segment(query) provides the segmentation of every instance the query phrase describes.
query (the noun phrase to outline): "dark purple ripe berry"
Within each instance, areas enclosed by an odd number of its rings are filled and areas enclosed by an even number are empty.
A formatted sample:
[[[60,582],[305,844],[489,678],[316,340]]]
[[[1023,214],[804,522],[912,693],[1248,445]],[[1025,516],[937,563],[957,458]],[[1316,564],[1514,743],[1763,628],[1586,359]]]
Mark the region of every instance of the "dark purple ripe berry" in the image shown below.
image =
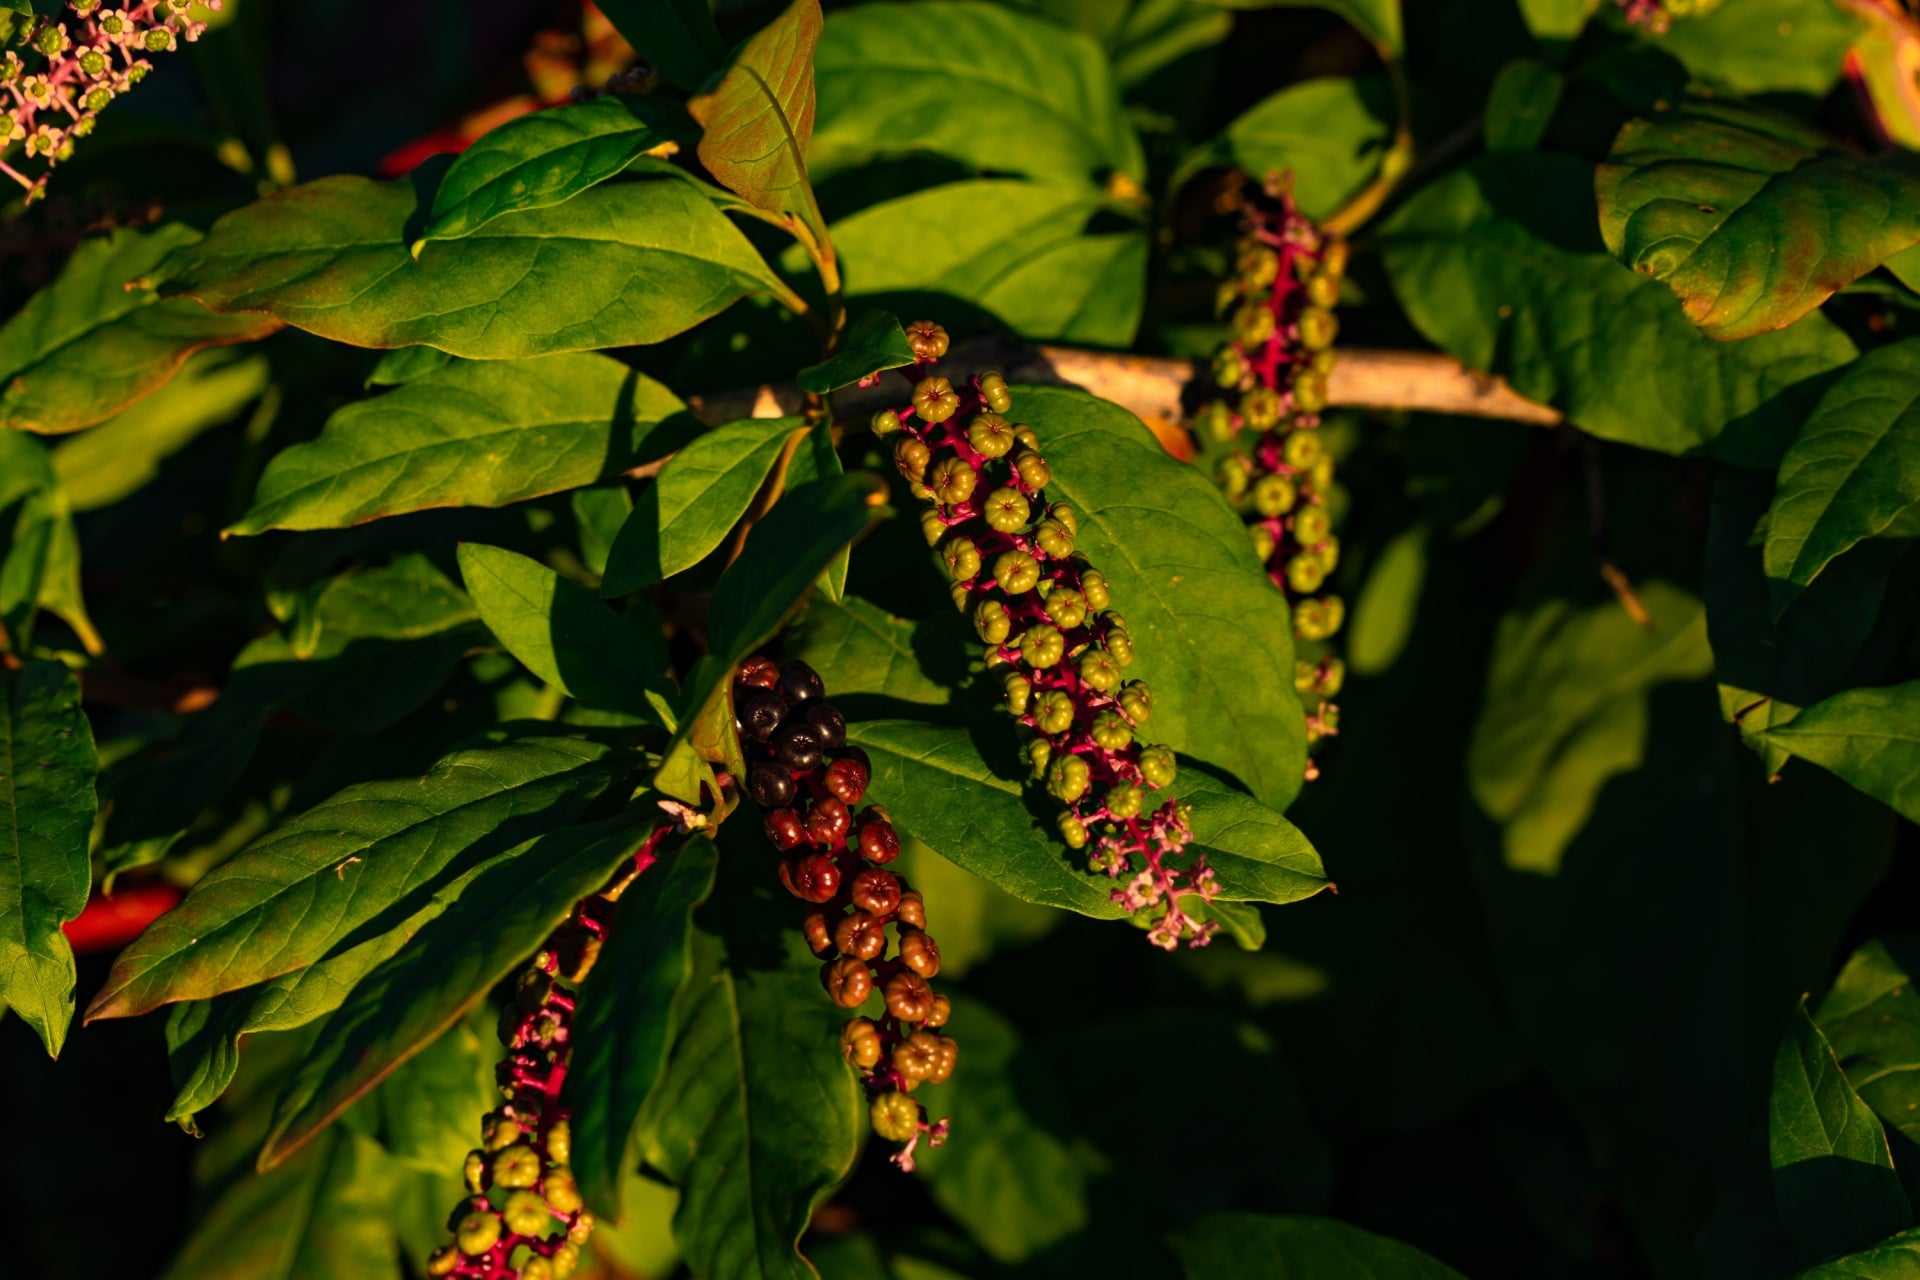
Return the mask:
[[[824,697],[824,687],[820,677],[808,664],[798,660],[792,660],[779,667],[780,690],[788,703],[795,707]]]
[[[788,709],[787,704],[778,694],[757,689],[737,705],[736,713],[741,731],[760,743],[768,741],[785,720]]]
[[[806,722],[794,722],[780,729],[772,741],[778,761],[792,770],[802,772],[811,770],[821,763],[823,747],[822,733],[819,729]]]
[[[846,745],[846,723],[844,717],[831,705],[823,701],[808,703],[804,711],[805,720],[820,730],[825,748],[836,749]]]
[[[749,774],[748,789],[757,805],[765,809],[783,808],[790,804],[796,794],[796,785],[789,772],[778,764],[764,761],[752,766]]]

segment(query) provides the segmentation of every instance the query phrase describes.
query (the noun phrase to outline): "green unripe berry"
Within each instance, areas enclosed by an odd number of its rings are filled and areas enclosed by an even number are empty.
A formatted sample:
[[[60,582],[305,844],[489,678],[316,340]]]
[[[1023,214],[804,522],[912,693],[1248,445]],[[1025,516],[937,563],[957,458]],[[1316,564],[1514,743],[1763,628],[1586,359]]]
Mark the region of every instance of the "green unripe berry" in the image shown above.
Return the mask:
[[[474,1211],[463,1216],[455,1227],[455,1242],[459,1251],[469,1256],[483,1254],[494,1247],[501,1235],[501,1223],[493,1214],[482,1211]]]
[[[92,76],[97,76],[107,69],[108,61],[106,56],[97,49],[89,48],[81,53],[78,60],[80,68],[85,75]]]
[[[1316,591],[1326,578],[1326,567],[1318,556],[1310,552],[1302,552],[1288,561],[1285,572],[1289,587],[1296,592],[1304,594]]]
[[[1061,836],[1069,847],[1077,850],[1084,847],[1088,840],[1088,832],[1083,822],[1070,811],[1062,811],[1058,816],[1057,821]]]
[[[63,27],[56,25],[48,25],[41,30],[34,42],[37,49],[50,59],[60,56],[65,50],[68,44],[68,39]]]
[[[923,480],[931,455],[928,445],[910,436],[903,436],[894,446],[894,458],[898,472],[910,482],[917,483]]]
[[[965,502],[974,492],[978,478],[972,466],[963,459],[956,456],[949,456],[934,465],[928,479],[928,483],[938,501],[949,506]]]
[[[960,402],[958,394],[954,392],[948,378],[932,376],[919,381],[913,389],[911,400],[915,410],[924,421],[935,424],[948,421],[958,409]]]
[[[1340,552],[1340,541],[1337,537],[1329,535],[1316,550],[1328,575],[1331,576],[1338,564]]]
[[[1123,717],[1109,710],[1100,713],[1095,719],[1091,728],[1091,734],[1096,744],[1108,751],[1121,751],[1132,742],[1133,735],[1130,727]]]
[[[112,100],[114,95],[111,89],[105,86],[97,86],[87,91],[82,100],[85,108],[90,111],[97,112],[105,108]],[[90,121],[83,123],[91,125]],[[76,131],[80,128],[76,124]]]
[[[1308,413],[1318,413],[1328,405],[1327,383],[1325,373],[1312,367],[1298,371],[1293,386],[1293,395],[1296,406],[1302,411]]]
[[[1250,378],[1250,370],[1244,357],[1237,348],[1229,345],[1217,352],[1212,361],[1212,374],[1219,387],[1228,390],[1237,390]]]
[[[426,1264],[425,1270],[430,1277],[443,1277],[451,1274],[459,1268],[461,1255],[456,1247],[442,1246],[433,1251]]]
[[[1276,538],[1271,528],[1263,523],[1248,525],[1248,530],[1257,558],[1264,564],[1272,555],[1276,545]]]
[[[487,1152],[493,1152],[501,1150],[518,1141],[523,1131],[518,1122],[496,1116],[489,1116],[483,1127],[483,1141]]]
[[[989,408],[997,413],[1006,413],[1011,406],[1011,397],[1007,382],[1002,375],[996,372],[985,372],[978,377],[977,384],[983,399]]]
[[[1029,424],[1015,424],[1014,433],[1016,443],[1028,449],[1039,451],[1039,445],[1038,435]]]
[[[993,575],[999,586],[1010,594],[1018,595],[1033,589],[1039,580],[1040,568],[1038,561],[1026,552],[1015,549],[1001,553],[994,562]]]
[[[1239,501],[1245,494],[1251,481],[1251,463],[1240,455],[1230,455],[1219,462],[1216,473],[1216,481],[1230,501]]]
[[[1094,610],[1102,610],[1108,607],[1110,598],[1107,581],[1102,573],[1096,570],[1087,570],[1081,576],[1080,588],[1088,605]]]
[[[148,52],[157,53],[169,51],[175,47],[175,38],[171,30],[163,27],[149,29],[144,38],[144,45]]]
[[[1064,526],[1057,521],[1050,518],[1041,522],[1034,532],[1034,540],[1049,556],[1060,559],[1068,558],[1072,554],[1074,546],[1073,537]]]
[[[1337,303],[1340,284],[1338,278],[1322,272],[1309,277],[1306,283],[1307,300],[1315,307],[1329,309]]]
[[[549,1207],[562,1214],[569,1214],[583,1205],[574,1176],[568,1169],[561,1167],[550,1171],[541,1184]]]
[[[1311,693],[1318,681],[1318,667],[1316,663],[1305,660],[1296,660],[1295,687],[1297,695]]]
[[[1313,465],[1308,474],[1312,484],[1317,492],[1324,493],[1331,489],[1333,476],[1333,459],[1323,452],[1321,456]]]
[[[1103,801],[1105,807],[1113,818],[1123,820],[1137,816],[1142,808],[1142,794],[1139,789],[1124,785],[1116,785],[1108,789]]]
[[[1062,690],[1049,690],[1042,694],[1035,708],[1035,724],[1042,732],[1052,735],[1065,733],[1073,723],[1075,708],[1071,697]]]
[[[1104,650],[1090,649],[1079,659],[1077,669],[1081,680],[1090,687],[1101,693],[1111,692],[1123,682],[1120,667]]]
[[[1023,448],[1013,459],[1014,470],[1027,489],[1037,491],[1045,488],[1051,479],[1050,469],[1041,454],[1030,448]]]
[[[538,1236],[546,1231],[552,1219],[545,1201],[539,1194],[530,1190],[516,1190],[507,1197],[501,1208],[501,1216],[508,1230],[523,1236]]]
[[[1003,604],[996,600],[987,599],[979,602],[974,609],[973,622],[980,639],[990,645],[999,645],[1006,640],[1011,631],[1011,618]]]
[[[471,1193],[477,1194],[483,1191],[487,1166],[484,1153],[478,1150],[468,1151],[463,1167],[463,1177]]]
[[[945,535],[947,527],[937,511],[925,508],[920,514],[920,526],[929,547],[937,546]]]
[[[967,435],[970,446],[985,457],[991,459],[1002,457],[1012,450],[1015,440],[1012,424],[997,412],[985,412],[975,416],[968,425]]]
[[[1287,437],[1283,445],[1283,456],[1288,465],[1301,470],[1310,469],[1321,457],[1324,450],[1319,436],[1311,431],[1295,431]]]
[[[1266,289],[1278,278],[1279,260],[1277,252],[1267,246],[1255,246],[1244,250],[1240,255],[1237,266],[1238,274],[1250,290]]]
[[[1312,547],[1326,539],[1330,531],[1330,520],[1324,506],[1305,506],[1294,515],[1292,529],[1296,541],[1303,546]]]
[[[1327,275],[1337,280],[1343,276],[1349,255],[1349,244],[1342,238],[1329,238],[1323,246],[1317,274]]]
[[[1329,377],[1338,363],[1338,352],[1331,347],[1314,353],[1310,363],[1311,369],[1323,377]]]
[[[1127,683],[1120,692],[1118,699],[1122,712],[1136,725],[1146,722],[1151,717],[1153,701],[1150,688],[1145,682],[1136,680]]]
[[[1238,412],[1245,425],[1254,430],[1269,430],[1279,423],[1283,404],[1277,391],[1266,386],[1256,386],[1243,394],[1239,400]]]
[[[1176,763],[1174,754],[1169,748],[1162,746],[1150,746],[1141,751],[1138,763],[1143,776],[1150,785],[1158,790],[1170,786],[1176,775]]]
[[[950,539],[941,549],[942,559],[951,580],[956,583],[966,582],[977,575],[981,568],[981,558],[977,547],[969,537],[957,536]]]
[[[1294,508],[1297,498],[1297,488],[1291,477],[1275,474],[1270,474],[1261,477],[1253,489],[1253,502],[1256,510],[1262,517],[1271,518],[1283,515]]]
[[[1233,336],[1244,346],[1253,347],[1265,344],[1274,333],[1275,323],[1273,315],[1269,308],[1256,302],[1247,302],[1236,311],[1232,321]]]
[[[541,1170],[541,1157],[530,1147],[520,1142],[497,1153],[492,1163],[492,1176],[494,1185],[510,1188],[532,1187],[539,1179]]]
[[[1064,587],[1058,587],[1046,596],[1044,607],[1048,616],[1063,630],[1070,630],[1079,626],[1085,621],[1088,612],[1085,598],[1080,592]]]
[[[1109,630],[1104,639],[1105,646],[1111,658],[1119,667],[1124,668],[1132,665],[1134,657],[1129,633],[1122,629]]]
[[[547,1258],[536,1255],[526,1260],[519,1269],[520,1280],[555,1280],[555,1274],[552,1264]]]
[[[1047,786],[1048,792],[1066,804],[1075,803],[1087,790],[1091,780],[1089,766],[1080,756],[1068,754],[1054,760],[1048,770]]]
[[[871,430],[876,437],[885,437],[901,430],[903,424],[895,410],[885,409],[874,414],[870,421]]]
[[[1033,777],[1037,780],[1044,777],[1051,757],[1052,745],[1047,738],[1035,738],[1028,744],[1026,753]]]
[[[972,602],[973,592],[971,584],[967,582],[956,582],[950,585],[950,597],[956,610],[963,613],[967,612]]]
[[[1017,672],[1008,672],[1003,679],[1003,687],[1006,694],[1008,708],[1011,714],[1019,716],[1024,714],[1029,703],[1032,689],[1031,682],[1023,675]]]
[[[561,1244],[551,1256],[550,1260],[553,1266],[555,1280],[566,1280],[577,1270],[580,1258],[580,1249],[569,1241]]]
[[[1077,514],[1069,503],[1059,502],[1051,505],[1048,511],[1050,517],[1064,527],[1070,535],[1077,538],[1078,530]]]
[[[549,1158],[560,1165],[570,1162],[571,1146],[571,1136],[570,1123],[566,1120],[558,1120],[550,1127],[546,1144]]]
[[[1022,659],[1032,668],[1038,670],[1048,669],[1058,664],[1064,655],[1065,649],[1064,638],[1059,630],[1049,624],[1038,624],[1028,629],[1022,636],[1019,645]]]
[[[1323,669],[1319,681],[1319,688],[1323,696],[1331,697],[1339,694],[1343,687],[1346,668],[1343,661],[1337,657],[1331,656],[1323,660]]]
[[[983,514],[989,525],[996,530],[1005,533],[1012,533],[1024,527],[1031,517],[1031,507],[1026,497],[1015,488],[999,488],[988,496],[983,506]]]
[[[1196,425],[1206,437],[1216,442],[1223,443],[1231,440],[1238,431],[1233,414],[1223,400],[1212,400],[1196,415]]]
[[[920,1123],[920,1106],[904,1093],[888,1092],[876,1098],[871,1104],[869,1116],[872,1128],[879,1137],[892,1142],[906,1142],[918,1135]]]
[[[1297,321],[1301,342],[1308,350],[1317,351],[1331,347],[1338,332],[1338,321],[1332,312],[1322,307],[1310,306],[1302,311]]]

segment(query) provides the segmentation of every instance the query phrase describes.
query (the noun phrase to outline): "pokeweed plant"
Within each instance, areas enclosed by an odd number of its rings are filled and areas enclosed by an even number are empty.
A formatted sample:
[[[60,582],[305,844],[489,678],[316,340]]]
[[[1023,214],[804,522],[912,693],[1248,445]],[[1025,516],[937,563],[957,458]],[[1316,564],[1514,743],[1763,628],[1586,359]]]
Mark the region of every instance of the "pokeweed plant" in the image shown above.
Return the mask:
[[[102,1107],[139,1104],[147,1128],[55,1139],[56,1106],[18,1108],[31,1179],[0,1175],[25,1273],[249,1277],[719,1277],[1878,1275],[1911,1253],[1911,962],[1900,895],[1868,893],[1916,818],[1913,527],[1920,186],[1896,75],[1920,30],[1896,7],[1821,0],[1521,0],[1490,23],[1476,0],[1249,3],[719,5],[673,0],[483,7],[414,49],[386,9],[0,0],[8,205],[0,236],[0,931],[1,1073],[34,1041],[57,1058],[9,1096],[52,1098],[122,1044]],[[61,1161],[132,1147],[92,1175],[138,1230],[72,1229]],[[200,1136],[191,1211],[129,1183]]]

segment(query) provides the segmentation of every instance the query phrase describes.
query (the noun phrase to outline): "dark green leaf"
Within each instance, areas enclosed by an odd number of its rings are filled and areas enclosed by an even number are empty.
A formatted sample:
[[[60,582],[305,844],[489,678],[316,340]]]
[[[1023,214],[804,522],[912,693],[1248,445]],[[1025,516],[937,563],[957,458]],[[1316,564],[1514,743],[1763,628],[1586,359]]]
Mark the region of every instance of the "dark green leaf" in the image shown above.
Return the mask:
[[[513,861],[483,873],[405,948],[366,977],[321,1028],[312,1051],[287,1084],[275,1108],[274,1125],[260,1154],[260,1168],[269,1170],[312,1140],[358,1099],[458,1021],[495,984],[525,962],[579,899],[599,889],[663,817],[641,801],[619,816],[591,826],[566,828],[538,838]]]
[[[570,506],[578,533],[581,557],[589,572],[597,577],[604,574],[612,543],[634,507],[631,495],[623,483],[577,490],[571,495]]]
[[[824,417],[810,427],[805,439],[793,455],[786,478],[787,487],[797,487],[820,480],[837,480],[845,474],[835,446],[832,421]],[[820,592],[831,601],[838,601],[844,596],[846,579],[850,564],[851,544],[841,548],[817,581]]]
[[[860,381],[872,374],[913,363],[916,357],[896,316],[886,311],[868,311],[853,322],[836,352],[825,361],[801,370],[797,380],[804,391],[825,394]]]
[[[159,302],[150,288],[127,289],[127,284],[148,274],[169,252],[200,240],[199,233],[181,223],[168,223],[150,232],[121,228],[80,245],[55,279],[21,306],[0,332],[0,427],[54,433],[75,431],[103,421],[166,383],[193,353],[206,347],[255,341],[278,329],[280,321],[261,315],[217,316],[191,301]]]
[[[1816,1011],[1816,1021],[1860,1097],[1887,1123],[1911,1139],[1920,1140],[1920,993],[1913,978],[1920,969],[1920,958],[1911,937],[1887,937],[1868,942],[1851,956]]]
[[[588,591],[536,561],[504,549],[469,543],[457,550],[461,573],[483,620],[499,641],[538,677],[589,707],[626,712],[672,729],[672,690],[664,675],[665,658],[660,637],[642,637]]]
[[[1858,1253],[1813,1267],[1799,1273],[1795,1280],[1920,1280],[1920,1230],[1909,1230]]]
[[[1304,728],[1293,686],[1294,655],[1285,598],[1267,580],[1238,517],[1203,473],[1170,457],[1128,411],[1077,390],[1018,388],[1013,412],[1035,427],[1053,475],[1048,494],[1070,502],[1080,518],[1077,545],[1108,578],[1113,608],[1126,619],[1138,657],[1127,675],[1147,681],[1155,697],[1151,738],[1231,773],[1265,804],[1282,810],[1300,789],[1304,768]]]
[[[541,736],[531,733],[453,752],[424,778],[358,783],[279,827],[202,878],[181,905],[158,920],[117,958],[114,970],[88,1010],[89,1018],[131,1016],[174,1001],[203,998],[293,972],[325,956],[338,944],[400,920],[440,884],[491,854],[571,821],[633,761],[627,754],[586,736]]]
[[[426,242],[466,237],[504,214],[557,205],[621,173],[636,159],[666,142],[687,143],[696,134],[682,107],[668,97],[608,95],[515,118],[485,133],[451,165],[435,192],[428,224],[413,245],[416,257]]]
[[[1913,1217],[1879,1120],[1848,1083],[1825,1037],[1801,1005],[1776,1055],[1770,1106],[1770,1153],[1776,1201],[1802,1261],[1812,1262],[1862,1248],[1913,1225]]]
[[[565,1088],[574,1114],[573,1166],[586,1202],[603,1218],[623,1218],[622,1186],[635,1161],[636,1125],[644,1104],[666,1068],[675,1002],[689,979],[693,911],[712,891],[716,867],[715,847],[706,839],[693,839],[646,872],[622,897],[597,963],[579,995],[578,1013],[571,1034],[574,1048]]]
[[[1519,9],[1529,30],[1541,41],[1566,42],[1580,35],[1597,7],[1596,0],[1519,0]]]
[[[1681,301],[1687,318],[1717,339],[1732,340],[1783,328],[1816,309],[1828,296],[1920,239],[1920,174],[1894,161],[1869,161],[1842,153],[1820,134],[1789,118],[1703,100],[1651,120],[1634,120],[1622,128],[1595,180],[1602,234],[1609,250],[1634,269],[1666,282]]]
[[[708,0],[608,0],[599,7],[634,46],[647,64],[658,69],[676,87],[689,91],[697,89],[726,57],[727,48],[717,31]]]
[[[1124,347],[1133,340],[1145,301],[1146,237],[1136,230],[1082,234],[1091,219],[1112,204],[1097,191],[1007,179],[951,183],[878,204],[837,222],[831,229],[852,297],[881,299],[902,309],[944,306],[926,295],[969,303],[1025,338]],[[905,17],[937,5],[922,4],[893,12]]]
[[[226,532],[251,535],[273,528],[336,528],[423,509],[451,506],[495,507],[608,479],[667,454],[692,437],[699,424],[665,387],[606,356],[581,354],[512,361],[457,362],[374,398],[350,404],[331,416],[317,439],[283,450],[261,476],[251,509]]]
[[[1503,375],[1524,395],[1562,408],[1574,424],[1595,435],[1677,455],[1711,447],[1716,456],[1747,465],[1772,466],[1811,405],[1815,388],[1800,384],[1855,357],[1853,343],[1822,317],[1813,315],[1784,330],[1738,343],[1717,343],[1690,324],[1667,288],[1614,262],[1598,239],[1587,163],[1572,156],[1542,152],[1499,152],[1482,157],[1421,189],[1388,222],[1381,235],[1381,250],[1396,293],[1418,330],[1474,368]]]
[[[1155,74],[1189,56],[1205,52],[1225,39],[1232,29],[1232,14],[1199,0],[1035,0],[1032,4],[1013,7],[1030,8],[1091,37],[1108,52],[1116,82],[1123,89],[1152,93]],[[1156,83],[1165,84],[1170,77],[1164,77]]]
[[[1413,629],[1427,575],[1430,529],[1418,523],[1386,544],[1370,567],[1364,585],[1354,601],[1346,634],[1347,664],[1355,675],[1376,675],[1390,669],[1403,651]]]
[[[921,644],[945,645],[949,637],[932,635],[935,628],[893,617],[864,599],[849,596],[838,603],[815,598],[786,635],[787,650],[819,671],[837,706],[867,695],[928,706],[943,706],[952,699],[951,681],[934,676],[923,665]],[[867,718],[850,712],[849,719]]]
[[[1252,1280],[1279,1275],[1295,1280],[1462,1280],[1459,1274],[1413,1247],[1329,1219],[1305,1217],[1276,1217],[1245,1214],[1219,1214],[1204,1219],[1186,1231],[1176,1234],[1171,1241],[1189,1280]]]
[[[701,191],[685,181],[662,179],[599,186],[557,206],[507,215],[462,239],[429,243],[416,262],[408,252],[408,225],[420,214],[420,194],[410,180],[385,183],[338,175],[281,191],[219,219],[204,240],[173,253],[156,273],[164,293],[191,296],[219,313],[267,312],[290,324],[336,341],[375,348],[428,344],[459,356],[495,360],[663,341],[753,293],[783,291],[753,247]]]
[[[1878,536],[1920,504],[1920,340],[1908,340],[1872,351],[1847,369],[1821,399],[1782,462],[1778,486],[1768,515],[1764,559],[1776,619],[1836,557],[1864,540]]]
[[[1387,56],[1398,57],[1403,53],[1403,35],[1399,0],[1207,0],[1225,7],[1250,9],[1307,7],[1323,9],[1339,15],[1369,40],[1383,47]]]
[[[1489,150],[1530,149],[1538,145],[1551,120],[1565,85],[1565,77],[1531,59],[1516,59],[1503,66],[1489,93],[1484,127]]]
[[[906,7],[872,4],[837,12],[827,21],[815,60],[818,107],[811,164],[816,177],[858,168],[882,157],[924,151],[954,159],[980,172],[1017,173],[1048,183],[1088,188],[1117,172],[1144,183],[1144,157],[1113,84],[1107,60],[1092,40],[1037,18],[971,0],[932,0]]]
[[[1822,98],[1835,86],[1849,45],[1862,30],[1861,18],[1831,0],[1742,0],[1736,8],[1722,4],[1704,16],[1678,19],[1658,42],[1662,50],[1681,61],[1699,78],[1736,94],[1791,92]]]
[[[79,682],[58,663],[32,660],[17,670],[0,669],[0,964],[0,1000],[28,1023],[55,1057],[60,1053],[74,1009],[75,966],[60,925],[77,916],[87,903],[89,884],[88,842],[95,811],[95,747],[89,723],[81,709]]]
[[[1240,115],[1212,143],[1193,154],[1180,166],[1182,178],[1209,164],[1231,164],[1258,180],[1277,172],[1292,173],[1295,199],[1307,217],[1323,218],[1335,212],[1373,178],[1392,136],[1393,97],[1383,78],[1324,77],[1305,81],[1274,93]]]
[[[1920,822],[1920,680],[1888,687],[1852,689],[1821,700],[1783,724],[1764,730],[1764,740],[1790,754],[1828,769],[1861,791],[1880,800],[1911,821]]]
[[[804,221],[816,236],[824,235],[824,225],[808,179],[807,160],[816,117],[813,60],[823,23],[819,0],[794,0],[782,13],[737,49],[716,85],[689,100],[687,109],[705,130],[697,148],[700,161],[721,184],[758,207]]]
[[[442,369],[455,358],[446,352],[428,346],[412,346],[391,349],[383,353],[366,379],[366,387],[402,385]]]
[[[461,1167],[479,1132],[479,1120],[498,1104],[499,1092],[494,1068],[501,1055],[494,1014],[482,1002],[464,1019],[390,1073],[372,1097],[378,1116],[377,1128],[382,1145],[394,1158],[418,1170],[443,1177]]]
[[[610,549],[601,594],[621,596],[691,568],[718,547],[746,510],[775,465],[787,440],[803,425],[796,419],[743,419],[694,438],[668,460],[652,484],[642,491]]]

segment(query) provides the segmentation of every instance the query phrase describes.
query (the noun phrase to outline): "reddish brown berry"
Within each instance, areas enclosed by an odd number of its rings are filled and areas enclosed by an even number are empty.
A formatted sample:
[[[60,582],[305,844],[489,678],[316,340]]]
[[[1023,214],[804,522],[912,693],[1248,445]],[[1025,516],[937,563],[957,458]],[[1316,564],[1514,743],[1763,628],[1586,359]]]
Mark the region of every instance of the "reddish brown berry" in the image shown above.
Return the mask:
[[[896,875],[876,867],[870,867],[861,871],[854,879],[851,892],[852,900],[856,906],[880,916],[891,915],[901,900],[901,883]]]
[[[829,795],[816,801],[808,811],[805,823],[807,835],[815,844],[825,848],[838,849],[843,845],[851,824],[851,818],[846,804],[837,796]]]
[[[871,972],[865,963],[851,957],[841,957],[824,966],[822,972],[823,985],[838,1006],[845,1008],[856,1008],[864,1002],[872,991],[873,981]]]
[[[914,928],[925,929],[926,919],[922,895],[916,890],[907,890],[902,895],[896,909],[896,917],[903,924]]]
[[[875,863],[884,865],[895,860],[899,854],[899,839],[884,809],[874,804],[860,814],[858,829],[859,850],[862,856]]]
[[[911,1081],[925,1080],[933,1076],[939,1067],[941,1055],[940,1037],[925,1030],[913,1034],[894,1048],[892,1058],[893,1067],[903,1077]]]
[[[888,1012],[900,1021],[918,1023],[924,1020],[932,1008],[934,997],[932,990],[925,979],[911,972],[903,971],[890,978],[885,985],[884,998]],[[844,960],[835,963],[851,963]]]
[[[943,1083],[950,1077],[957,1062],[957,1041],[950,1037],[936,1037],[938,1044],[938,1057],[936,1067],[928,1078],[931,1083]]]
[[[780,850],[784,852],[793,849],[805,841],[805,831],[799,816],[789,809],[776,809],[768,812],[764,819],[764,827],[769,840]]]
[[[771,660],[760,656],[747,658],[738,669],[737,678],[741,684],[769,690],[775,689],[779,683],[779,670]]]
[[[873,961],[885,950],[886,942],[884,925],[868,912],[855,910],[843,917],[833,931],[833,944],[841,953],[866,961]]]
[[[802,930],[810,948],[817,954],[821,954],[833,947],[833,931],[825,914],[820,912],[809,913],[802,923]]]
[[[826,771],[824,785],[829,792],[847,805],[857,804],[864,795],[870,780],[867,767],[855,759],[841,759],[833,762]]]
[[[882,1039],[875,1024],[867,1018],[857,1017],[846,1023],[841,1032],[841,1048],[846,1059],[856,1067],[863,1070],[870,1069],[878,1063],[883,1048]]]
[[[795,896],[814,903],[824,903],[832,899],[840,887],[840,870],[831,857],[816,853],[785,861],[781,865],[780,871],[782,882]]]
[[[930,979],[937,975],[940,967],[940,955],[937,945],[929,935],[917,929],[902,931],[899,943],[899,957],[907,967],[924,978]]]
[[[942,995],[936,995],[933,1000],[931,1009],[924,1021],[924,1027],[935,1028],[945,1025],[950,1016],[951,1008],[949,999]]]

